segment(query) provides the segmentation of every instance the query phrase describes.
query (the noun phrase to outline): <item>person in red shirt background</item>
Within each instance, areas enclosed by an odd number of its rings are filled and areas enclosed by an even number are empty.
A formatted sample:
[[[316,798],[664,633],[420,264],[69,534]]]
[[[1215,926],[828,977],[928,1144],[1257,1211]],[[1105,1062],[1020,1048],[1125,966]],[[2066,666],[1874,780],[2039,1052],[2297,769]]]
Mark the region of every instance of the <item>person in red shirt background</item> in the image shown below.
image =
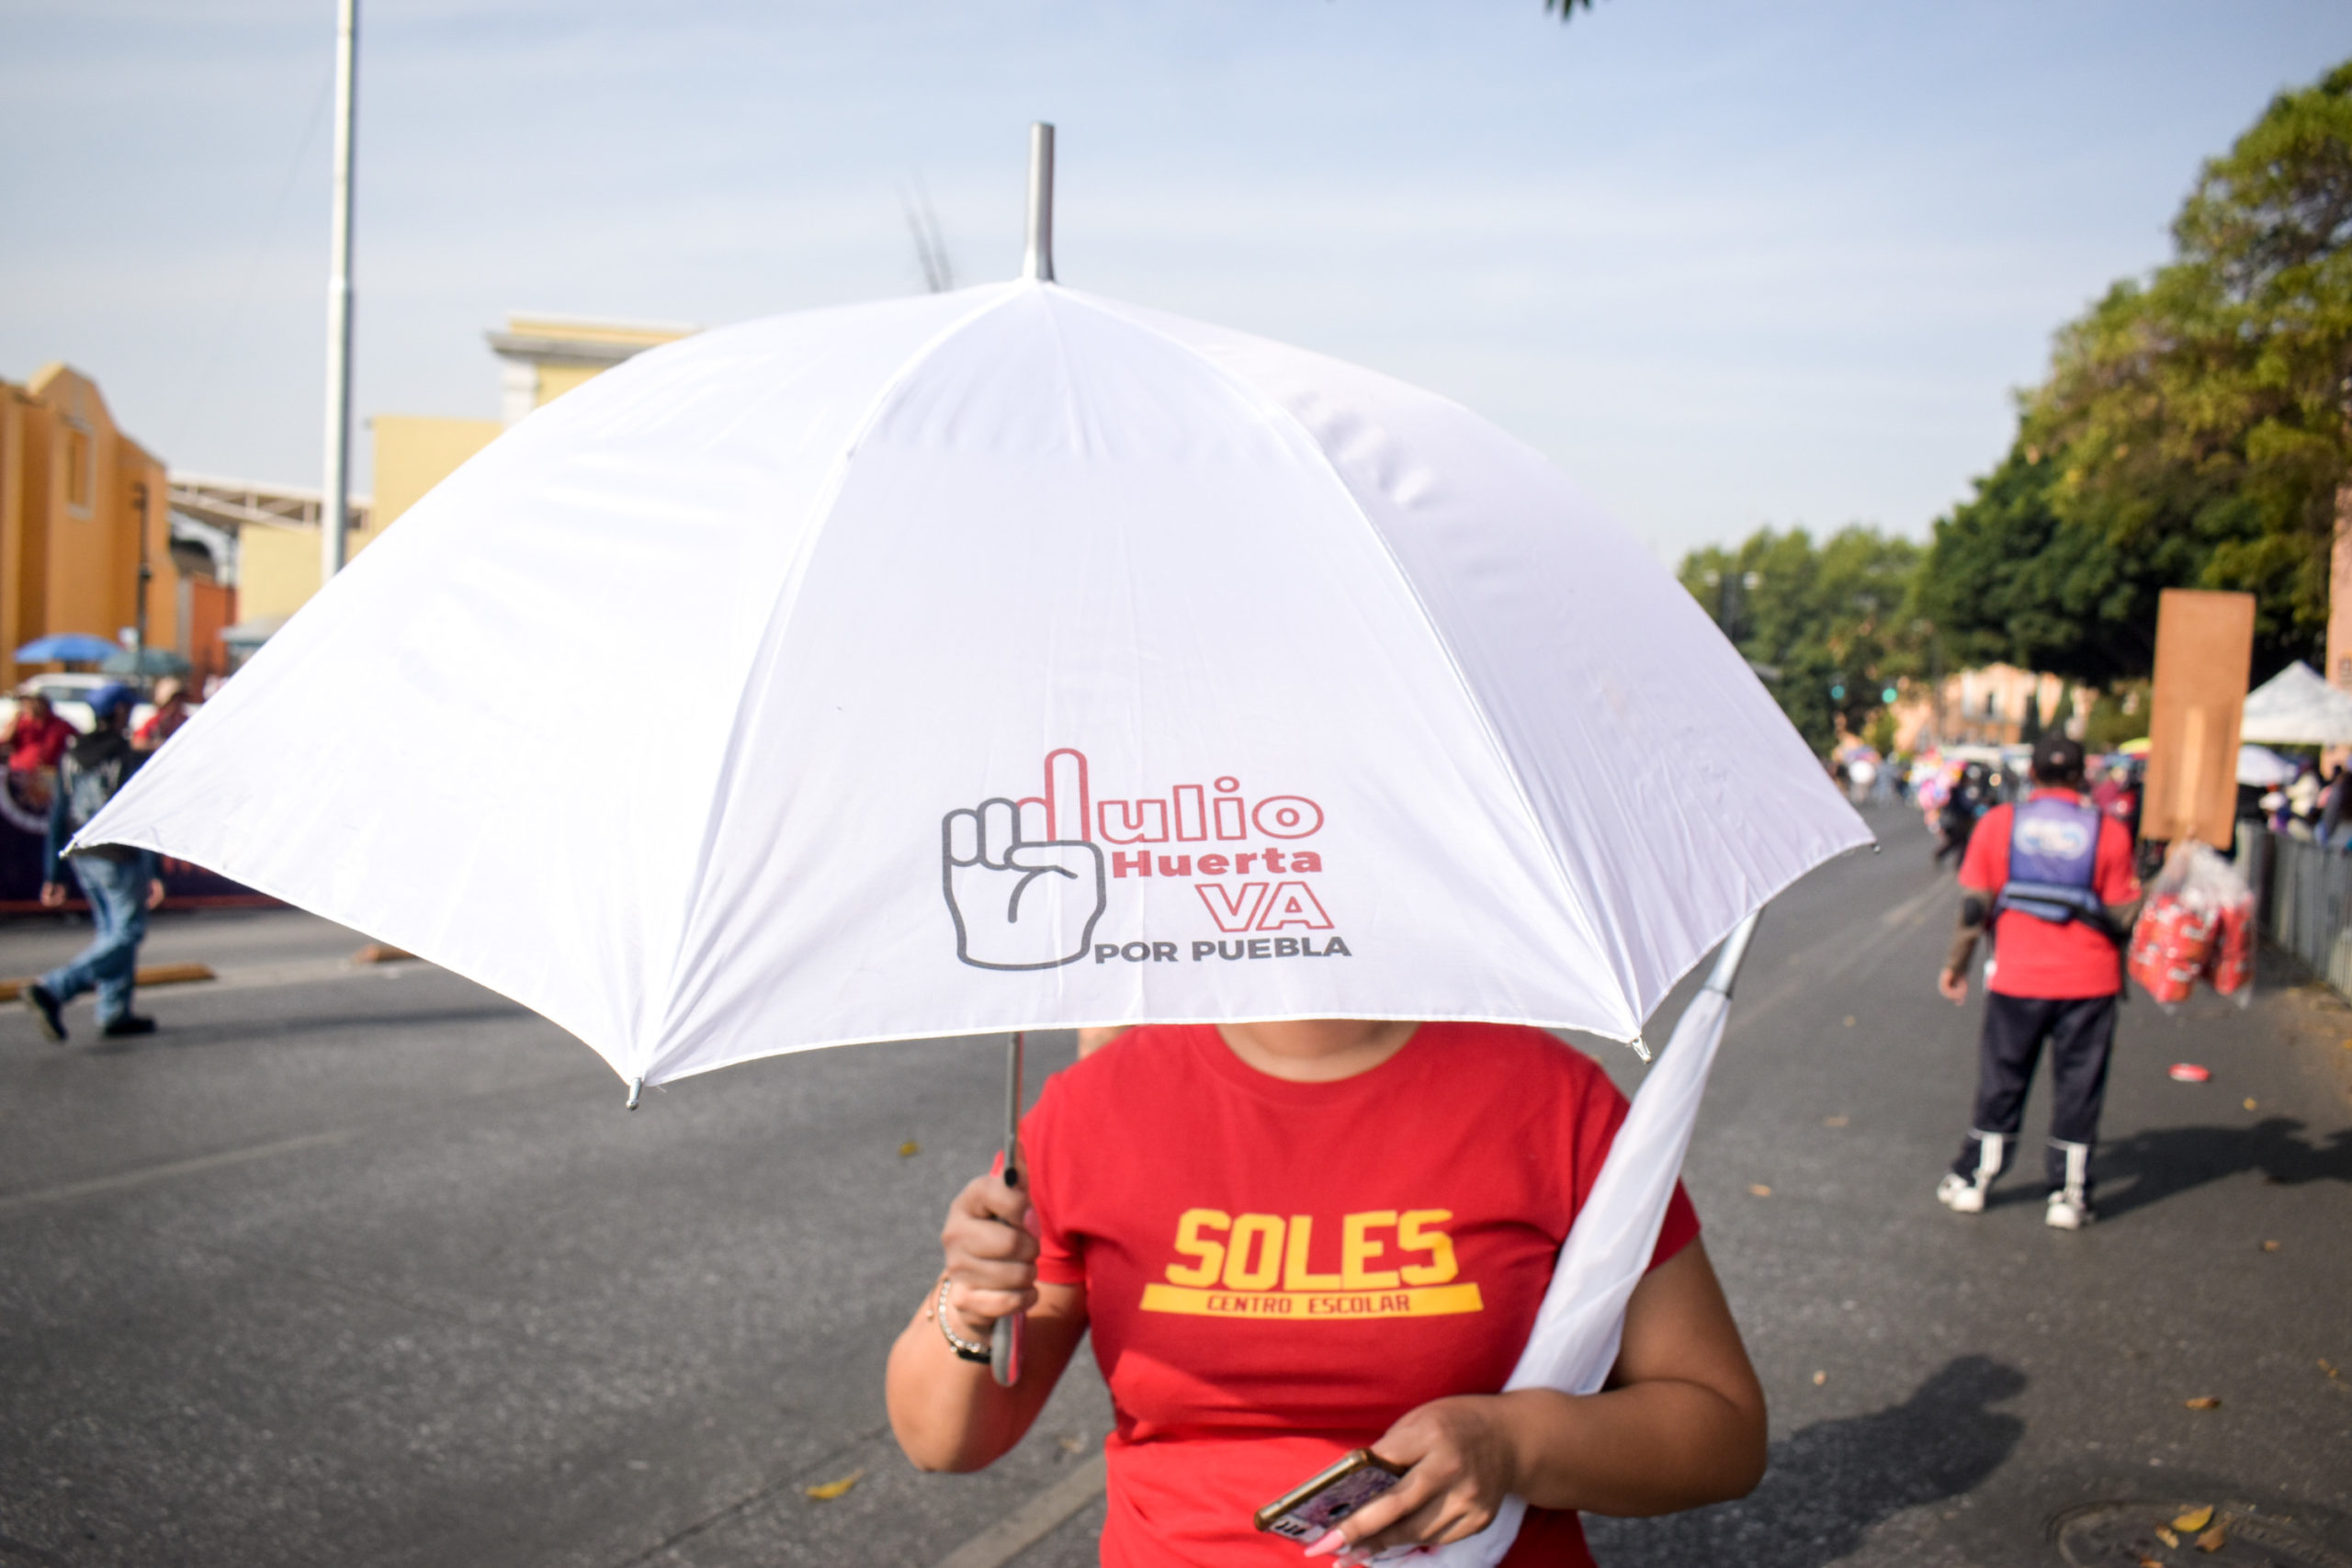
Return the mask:
[[[1533,1324],[1562,1243],[1598,1176],[1627,1103],[1592,1061],[1541,1031],[1485,1023],[1309,1021],[1130,1030],[1052,1078],[1023,1126],[1026,1191],[992,1176],[973,1180],[955,1201],[943,1234],[945,1267],[892,1349],[888,1412],[902,1450],[922,1470],[976,1471],[1017,1444],[1088,1329],[1114,1404],[1102,1561],[1117,1568],[1298,1562],[1299,1546],[1253,1528],[1253,1512],[1358,1447],[1406,1471],[1396,1486],[1306,1549],[1310,1557],[1463,1539],[1486,1527],[1509,1494],[1532,1505],[1506,1564],[1591,1564],[1575,1509],[1654,1515],[1743,1495],[1761,1478],[1766,1446],[1763,1396],[1679,1188],[1628,1311],[1610,1386],[1592,1397],[1502,1389]],[[984,1348],[996,1317],[1029,1310],[1025,1371],[1011,1390],[991,1381]]]
[[[184,683],[175,678],[166,677],[157,682],[153,692],[153,711],[132,733],[132,745],[141,750],[154,750],[173,736],[192,715],[186,703]]]
[[[2052,733],[2036,744],[2030,764],[2034,788],[2023,802],[1994,807],[1981,820],[1959,874],[1962,903],[1958,930],[1939,982],[1941,994],[1958,1005],[1967,999],[1967,965],[1987,924],[1994,931],[1995,958],[1987,967],[1985,1017],[1980,1045],[1980,1075],[1971,1129],[1936,1196],[1955,1213],[1978,1213],[2018,1144],[2026,1095],[2045,1043],[2050,1049],[2053,1094],[2046,1162],[2046,1223],[2058,1229],[2077,1230],[2094,1217],[2089,1173],[2123,977],[2121,947],[2141,901],[2129,830],[2083,795],[2084,752],[2078,741]]]
[[[79,734],[70,722],[56,715],[46,698],[35,694],[21,698],[6,739],[7,770],[18,773],[55,768],[62,754]]]

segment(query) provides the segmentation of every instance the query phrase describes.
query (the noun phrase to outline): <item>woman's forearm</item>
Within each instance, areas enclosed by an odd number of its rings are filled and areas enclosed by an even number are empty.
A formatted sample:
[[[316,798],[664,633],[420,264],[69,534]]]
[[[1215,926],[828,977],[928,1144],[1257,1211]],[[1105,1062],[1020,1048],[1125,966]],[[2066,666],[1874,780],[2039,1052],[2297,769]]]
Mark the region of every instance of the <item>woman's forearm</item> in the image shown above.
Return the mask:
[[[1022,1380],[1010,1390],[996,1383],[988,1366],[957,1358],[930,1314],[936,1297],[916,1313],[893,1347],[887,1372],[887,1404],[894,1434],[911,1462],[923,1471],[968,1472],[984,1468],[1019,1443],[1048,1397],[1083,1330],[1082,1306],[1075,1325],[1069,1314],[1071,1303],[1048,1285],[1027,1326]]]
[[[1495,1396],[1496,1415],[1511,1442],[1518,1491],[1532,1506],[1624,1517],[1653,1516],[1746,1495],[1762,1477],[1766,1447],[1759,1412],[1745,1412],[1722,1393],[1698,1383],[1657,1379],[1582,1397],[1533,1389]]]
[[[1623,1516],[1652,1515],[1743,1496],[1759,1482],[1767,1455],[1765,1400],[1702,1245],[1695,1238],[1668,1261],[1651,1269],[1633,1292],[1611,1387],[1584,1398],[1539,1390],[1504,1395],[1521,1482],[1517,1490],[1532,1504]]]

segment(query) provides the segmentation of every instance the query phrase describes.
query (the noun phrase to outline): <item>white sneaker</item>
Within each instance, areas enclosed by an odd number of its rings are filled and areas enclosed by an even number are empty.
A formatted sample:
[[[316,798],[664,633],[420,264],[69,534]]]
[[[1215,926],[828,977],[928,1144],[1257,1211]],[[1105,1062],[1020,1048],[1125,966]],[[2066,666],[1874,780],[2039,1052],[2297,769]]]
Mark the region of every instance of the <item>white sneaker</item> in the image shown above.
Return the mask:
[[[1989,1183],[1981,1184],[1957,1173],[1946,1173],[1935,1191],[1938,1201],[1955,1213],[1971,1214],[1981,1213],[1984,1208]]]
[[[2062,1190],[2050,1193],[2044,1222],[2049,1227],[2070,1231],[2079,1230],[2093,1222],[2095,1215],[2086,1199],[2079,1194]]]

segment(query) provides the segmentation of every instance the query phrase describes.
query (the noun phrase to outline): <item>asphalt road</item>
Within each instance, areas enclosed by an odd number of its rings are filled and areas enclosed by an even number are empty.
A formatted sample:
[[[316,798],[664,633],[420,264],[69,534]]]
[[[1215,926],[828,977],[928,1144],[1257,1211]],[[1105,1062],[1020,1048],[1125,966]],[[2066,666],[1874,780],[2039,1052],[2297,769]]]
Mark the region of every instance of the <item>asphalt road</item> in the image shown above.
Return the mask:
[[[100,1045],[79,1007],[75,1044],[48,1047],[22,1017],[0,1018],[0,1564],[933,1564],[1080,1471],[1108,1426],[1100,1381],[1081,1363],[1020,1451],[979,1477],[919,1477],[895,1454],[881,1411],[880,1361],[933,1271],[939,1211],[994,1147],[1001,1043],[980,1039],[876,1046],[769,1060],[673,1086],[628,1116],[613,1075],[560,1031],[458,978],[420,964],[343,968],[362,938],[296,914],[210,914],[160,919],[146,961],[205,960],[224,980],[148,993],[161,1035]],[[1752,960],[1686,1176],[1773,1404],[1773,1471],[1750,1500],[1667,1520],[1592,1522],[1604,1564],[2017,1564],[2063,1562],[2051,1521],[2095,1505],[2219,1502],[2352,1557],[2352,1010],[2309,987],[2267,984],[2247,1011],[2203,997],[2177,1016],[2129,1007],[2109,1092],[2099,1225],[2075,1235],[2041,1226],[2038,1180],[2015,1179],[1981,1219],[1948,1215],[1929,1192],[1965,1125],[1977,1019],[1932,992],[1953,903],[1912,817],[1877,816],[1887,850],[1827,867],[1775,906]],[[0,974],[29,975],[79,945],[75,931],[36,921],[0,927]],[[1088,1563],[1099,1501],[1016,1560],[1024,1568]],[[1623,1047],[1591,1046],[1629,1088],[1639,1066]],[[2165,1077],[2177,1059],[2214,1069],[2202,1087]],[[1046,1036],[1032,1057],[1067,1061],[1068,1037]],[[831,1501],[805,1490],[859,1475]]]

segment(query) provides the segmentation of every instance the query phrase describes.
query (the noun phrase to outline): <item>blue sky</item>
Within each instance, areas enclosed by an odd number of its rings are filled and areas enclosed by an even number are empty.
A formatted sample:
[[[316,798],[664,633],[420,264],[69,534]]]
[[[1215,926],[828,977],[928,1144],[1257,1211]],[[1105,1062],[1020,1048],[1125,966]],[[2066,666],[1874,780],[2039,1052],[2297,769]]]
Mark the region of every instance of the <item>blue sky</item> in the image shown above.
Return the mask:
[[[1017,270],[1026,122],[1050,118],[1062,134],[1057,259],[1064,281],[1355,358],[1455,397],[1537,445],[1665,557],[1769,523],[1924,532],[2007,445],[2014,389],[2041,374],[2052,331],[2116,278],[2164,260],[2168,221],[2197,172],[2279,91],[2352,54],[2352,6],[2282,0],[1982,0],[1962,6],[1911,0],[1604,0],[1564,27],[1534,0],[966,0],[877,4],[617,0],[363,0],[356,412],[496,415],[498,374],[481,335],[512,308],[713,323],[921,288],[900,193],[926,188],[965,281]],[[331,0],[0,0],[0,93],[13,111],[0,176],[0,377],[63,358],[96,377],[126,427],[176,467],[315,485],[320,467]]]

